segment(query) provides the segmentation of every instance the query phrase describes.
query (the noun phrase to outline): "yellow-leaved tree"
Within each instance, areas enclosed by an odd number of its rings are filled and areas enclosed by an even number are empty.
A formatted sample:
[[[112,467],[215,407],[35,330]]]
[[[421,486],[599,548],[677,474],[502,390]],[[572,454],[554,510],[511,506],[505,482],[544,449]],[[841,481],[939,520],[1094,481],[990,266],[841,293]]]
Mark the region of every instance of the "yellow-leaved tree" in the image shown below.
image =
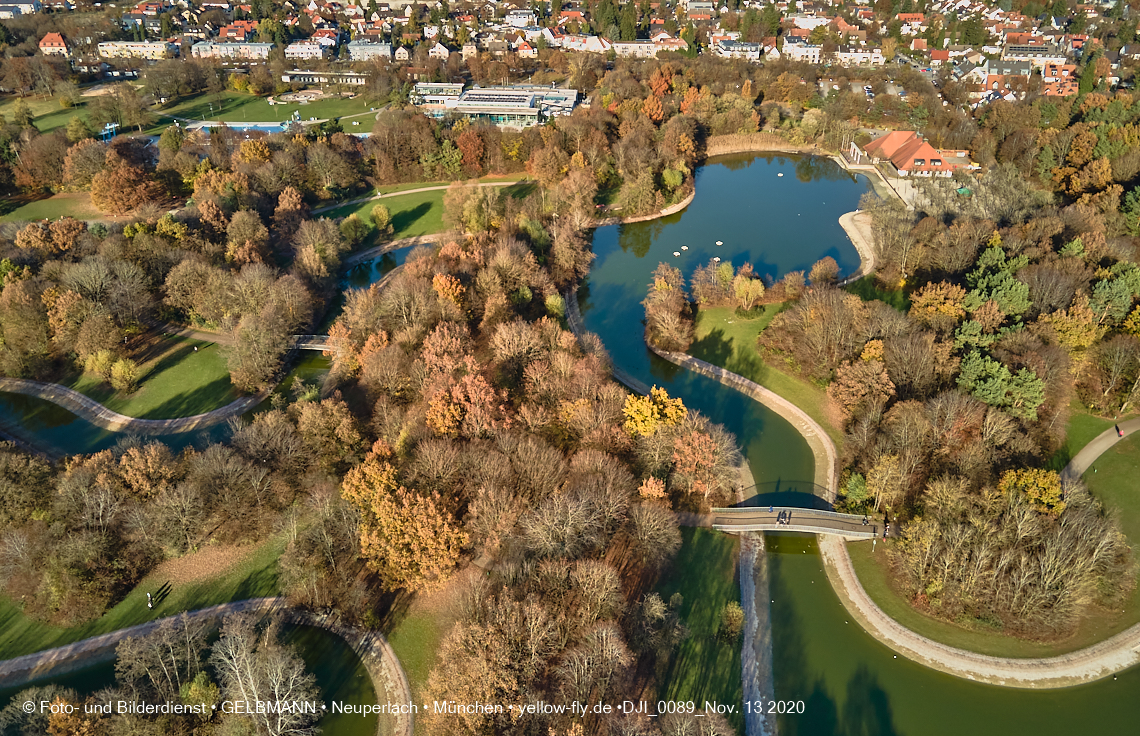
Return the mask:
[[[390,455],[386,447],[378,443],[361,464],[348,472],[342,487],[342,496],[357,507],[361,513],[360,535],[362,555],[387,590],[406,588],[413,591],[429,591],[441,588],[452,572],[468,539],[454,518],[442,505],[438,495],[427,496],[399,486],[395,468],[388,462]]]
[[[633,436],[652,436],[661,426],[674,426],[680,423],[688,413],[680,398],[671,398],[665,389],[654,386],[647,396],[629,395],[622,410],[626,418],[624,425],[627,432]]]
[[[1056,471],[1033,468],[1006,471],[999,482],[999,490],[1004,494],[1008,495],[1016,493],[1024,495],[1038,511],[1054,516],[1059,516],[1064,510],[1066,505],[1063,499],[1060,477]]]

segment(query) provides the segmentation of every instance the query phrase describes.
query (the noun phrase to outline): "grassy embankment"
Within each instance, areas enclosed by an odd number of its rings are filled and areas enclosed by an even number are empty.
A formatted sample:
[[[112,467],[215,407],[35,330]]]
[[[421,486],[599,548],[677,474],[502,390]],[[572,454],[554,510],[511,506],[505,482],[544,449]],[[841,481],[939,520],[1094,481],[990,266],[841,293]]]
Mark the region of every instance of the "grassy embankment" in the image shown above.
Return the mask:
[[[138,388],[132,394],[121,394],[91,374],[76,373],[59,382],[81,393],[119,413],[136,418],[163,419],[191,416],[223,407],[236,399],[237,395],[230,381],[226,360],[217,344],[179,337],[156,337],[138,358],[140,362]]]
[[[696,339],[689,351],[693,356],[741,375],[769,389],[802,409],[825,429],[837,445],[842,445],[842,433],[830,423],[826,410],[827,397],[824,389],[763,362],[756,348],[757,337],[783,308],[782,304],[766,305],[762,314],[754,319],[743,319],[736,316],[734,307],[701,308],[696,316],[695,333]]]
[[[165,107],[154,107],[151,111],[158,119],[154,127],[146,132],[152,133],[169,125],[174,117],[192,120],[221,121],[229,123],[288,123],[294,111],[299,111],[302,121],[307,121],[311,118],[326,119],[355,116],[343,124],[347,132],[356,129],[371,131],[372,119],[368,117],[376,106],[368,103],[361,96],[354,99],[344,98],[326,98],[305,104],[293,103],[269,105],[268,98],[234,91],[226,91],[219,94],[200,93],[182,98]],[[360,126],[352,126],[352,120],[359,120]]]
[[[285,548],[285,536],[281,535],[266,541],[214,575],[192,579],[182,582],[172,578],[170,568],[163,567],[152,572],[122,601],[96,620],[71,628],[61,628],[44,624],[24,616],[16,605],[6,598],[0,598],[0,659],[6,659],[64,645],[188,610],[194,610],[226,602],[279,594],[277,560]],[[170,594],[159,603],[154,610],[147,610],[146,593],[156,591],[167,581],[172,587]],[[193,568],[193,555],[176,561],[179,568]]]
[[[700,713],[705,700],[740,704],[743,699],[741,673],[741,641],[726,642],[717,639],[723,608],[729,601],[741,601],[738,576],[739,538],[704,528],[683,528],[683,544],[656,589],[666,603],[674,593],[681,593],[684,602],[681,611],[682,621],[690,629],[690,635],[678,648],[661,679],[662,684],[657,694],[658,699],[695,702]],[[740,713],[729,721],[742,733],[744,723]]]

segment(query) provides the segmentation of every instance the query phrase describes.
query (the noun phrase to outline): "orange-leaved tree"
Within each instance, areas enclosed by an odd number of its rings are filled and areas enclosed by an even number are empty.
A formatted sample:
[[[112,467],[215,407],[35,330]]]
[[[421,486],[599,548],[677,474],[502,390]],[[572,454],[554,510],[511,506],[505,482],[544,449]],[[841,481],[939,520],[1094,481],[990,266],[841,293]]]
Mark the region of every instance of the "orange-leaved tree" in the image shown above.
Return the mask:
[[[391,451],[379,441],[360,465],[349,471],[342,486],[342,496],[355,505],[361,513],[360,535],[362,555],[387,589],[407,588],[414,591],[438,589],[447,581],[469,539],[453,517],[444,507],[438,495],[427,496],[399,486],[394,468],[389,461]]]

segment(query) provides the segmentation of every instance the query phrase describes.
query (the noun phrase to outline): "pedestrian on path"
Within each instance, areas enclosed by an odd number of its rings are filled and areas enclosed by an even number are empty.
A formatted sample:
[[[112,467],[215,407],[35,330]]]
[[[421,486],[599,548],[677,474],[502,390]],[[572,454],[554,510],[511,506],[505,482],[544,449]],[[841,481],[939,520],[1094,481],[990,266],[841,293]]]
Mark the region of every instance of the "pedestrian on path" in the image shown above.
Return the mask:
[[[1118,424],[1114,426],[1118,435],[1118,437],[1124,437],[1123,433]]]

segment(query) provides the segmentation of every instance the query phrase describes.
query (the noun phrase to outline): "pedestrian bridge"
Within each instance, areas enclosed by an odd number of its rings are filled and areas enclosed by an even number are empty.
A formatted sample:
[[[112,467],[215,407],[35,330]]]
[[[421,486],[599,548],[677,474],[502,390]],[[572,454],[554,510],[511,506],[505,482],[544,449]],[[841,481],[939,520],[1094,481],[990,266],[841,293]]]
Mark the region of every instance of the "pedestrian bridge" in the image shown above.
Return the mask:
[[[300,350],[325,351],[329,351],[337,349],[332,345],[328,335],[292,335],[293,347]]]
[[[851,539],[870,539],[883,536],[883,520],[856,515],[802,508],[784,507],[734,507],[711,509],[712,528],[729,533],[738,533],[756,531],[790,531],[836,535]]]

